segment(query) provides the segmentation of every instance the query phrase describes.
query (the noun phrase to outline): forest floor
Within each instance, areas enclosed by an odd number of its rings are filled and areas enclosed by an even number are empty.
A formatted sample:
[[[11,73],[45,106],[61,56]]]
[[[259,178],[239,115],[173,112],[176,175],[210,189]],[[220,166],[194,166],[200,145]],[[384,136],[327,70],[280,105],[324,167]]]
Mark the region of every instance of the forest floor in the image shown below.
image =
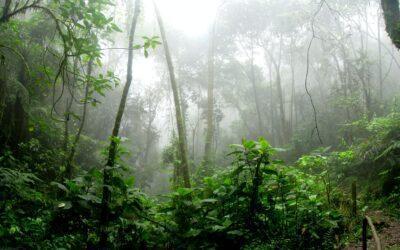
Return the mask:
[[[372,220],[378,232],[378,235],[381,241],[382,249],[400,250],[400,221],[397,219],[385,214],[383,211],[378,210],[376,211],[372,211],[367,214]],[[350,250],[361,249],[361,242],[357,244],[352,244],[345,249]],[[371,237],[368,242],[368,249],[377,249],[374,241]]]

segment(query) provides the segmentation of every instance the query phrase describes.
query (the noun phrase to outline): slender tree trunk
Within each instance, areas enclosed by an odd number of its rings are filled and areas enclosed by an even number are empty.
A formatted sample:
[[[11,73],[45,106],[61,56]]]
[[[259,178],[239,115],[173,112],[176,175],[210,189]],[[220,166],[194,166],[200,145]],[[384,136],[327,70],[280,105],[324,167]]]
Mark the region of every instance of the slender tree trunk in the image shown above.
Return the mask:
[[[255,74],[254,61],[254,56],[253,39],[251,42],[251,56],[250,61],[251,59],[251,66],[250,64],[251,70],[250,75],[250,79],[252,86],[255,102],[257,115],[258,127],[258,136],[262,136],[264,133],[264,127],[262,119],[260,103],[259,96],[259,91],[257,87]]]
[[[275,60],[272,56],[272,54],[270,54],[271,60],[275,68],[276,74],[276,83],[277,91],[279,102],[279,107],[281,131],[281,142],[282,144],[286,143],[287,139],[287,128],[285,118],[284,101],[283,96],[283,92],[282,88],[280,70],[280,66]]]
[[[28,115],[25,109],[26,105],[24,105],[23,98],[25,97],[21,97],[19,93],[17,93],[16,99],[14,105],[14,119],[13,130],[11,143],[10,143],[13,149],[18,153],[19,151],[19,143],[24,141],[27,139],[28,135]]]
[[[346,59],[346,55],[343,47],[342,50],[343,69],[341,69],[338,58],[334,53],[332,56],[334,60],[338,74],[341,84],[339,88],[343,90],[343,95],[346,101],[347,101],[348,97],[348,84],[349,76],[347,63]],[[344,138],[347,143],[351,143],[352,142],[352,138],[351,131],[345,130],[344,134]],[[351,119],[350,113],[348,105],[345,105],[345,117],[346,123],[350,123]]]
[[[108,239],[108,235],[107,228],[109,223],[110,209],[109,205],[111,198],[111,191],[109,187],[111,184],[112,173],[112,169],[115,165],[115,161],[117,152],[117,143],[116,138],[118,137],[120,126],[126,103],[129,91],[130,86],[132,82],[132,75],[133,53],[133,44],[134,38],[137,22],[140,12],[141,0],[136,0],[134,14],[132,20],[131,27],[129,35],[128,52],[127,75],[126,83],[124,87],[118,110],[113,129],[111,139],[106,166],[104,167],[103,174],[103,184],[101,209],[100,228],[100,248],[107,248]]]
[[[4,58],[0,58],[0,124],[2,124],[2,121],[5,108],[6,104],[6,92],[7,78],[5,60]],[[3,145],[2,142],[0,145]],[[0,134],[1,136],[1,132]]]
[[[399,0],[381,0],[381,5],[383,12],[386,26],[386,30],[394,45],[399,49],[400,49],[400,25],[399,27],[400,21],[400,20]]]
[[[364,105],[365,115],[366,113],[369,120],[373,117],[372,116],[371,98],[370,91],[370,84],[368,75],[367,75],[369,70],[368,67],[367,62],[361,62],[361,66],[360,70],[357,71],[362,87],[362,91],[364,99],[364,101],[365,107]],[[365,56],[367,53],[367,47],[368,43],[367,38],[369,37],[366,37],[364,42],[363,36],[360,36],[360,41],[361,47],[360,49]]]
[[[272,67],[271,63],[268,63],[269,73],[269,90],[270,88],[269,96],[269,113],[270,127],[272,144],[275,145],[276,145],[277,141],[276,137],[275,122],[275,111],[274,113],[275,107],[275,103],[273,99],[273,86]]]
[[[155,118],[156,112],[156,110],[153,111],[150,111],[149,118],[146,130],[146,142],[144,156],[144,161],[143,166],[147,166],[148,162],[151,145],[153,141],[153,138],[151,133],[152,131],[152,126]]]
[[[83,107],[83,111],[81,119],[79,128],[77,134],[76,134],[70,150],[70,152],[67,159],[66,170],[66,178],[71,179],[73,175],[73,162],[76,151],[77,146],[79,142],[80,137],[84,127],[87,114],[87,108],[88,100],[90,85],[93,64],[93,60],[91,59],[88,64],[87,75],[87,80],[85,88],[84,100]]]
[[[276,67],[277,74],[276,77],[276,81],[278,93],[279,103],[279,108],[281,124],[282,138],[282,144],[286,143],[287,139],[287,133],[285,117],[284,103],[282,86],[281,81],[280,68],[278,67]]]
[[[215,32],[216,22],[215,20],[210,30],[209,41],[208,64],[208,75],[207,98],[207,127],[205,144],[204,161],[205,166],[208,168],[213,159],[212,145],[214,134],[214,75],[214,61],[215,39]]]
[[[65,158],[66,163],[68,159],[67,154],[68,156],[69,136],[69,126],[71,110],[73,102],[74,91],[76,80],[76,75],[78,58],[74,58],[73,71],[73,81],[69,83],[69,78],[65,80],[63,76],[63,81],[68,81],[68,84],[71,84],[71,91],[69,97],[71,97],[66,99],[64,117],[64,136],[63,149],[65,156]]]
[[[69,135],[69,127],[70,115],[70,111],[73,101],[72,102],[72,97],[68,98],[67,98],[65,103],[64,122],[64,135],[63,150],[65,155],[69,154],[68,153]],[[66,160],[66,158],[63,159]]]
[[[380,27],[380,21],[381,19],[379,15],[378,16],[378,20],[377,25],[378,33],[377,31],[378,37],[378,60],[379,84],[379,93],[380,101],[383,102],[383,84],[382,65],[382,45]]]
[[[291,78],[291,93],[290,112],[290,128],[292,134],[293,132],[294,127],[293,122],[294,109],[295,91],[295,70],[293,50],[293,38],[291,41],[291,51],[290,60]]]
[[[280,68],[281,64],[282,42],[282,38],[281,36],[280,41],[279,56],[278,61],[276,60],[271,52],[267,47],[266,50],[268,55],[269,55],[271,63],[272,63],[275,69],[276,77],[275,81],[276,81],[277,94],[278,98],[279,106],[278,105],[280,116],[280,128],[281,126],[280,133],[280,141],[281,145],[286,143],[289,136],[288,134],[288,130],[285,118],[285,114],[284,99],[281,80],[281,75]]]
[[[183,130],[185,134],[185,138],[187,138],[188,134],[187,136],[186,120],[187,122],[187,110],[188,104],[187,106],[187,101],[185,98],[182,86],[181,84],[177,84],[178,88],[179,100],[180,100],[182,116],[183,123]]]
[[[189,166],[188,161],[187,146],[185,129],[183,116],[182,114],[179,96],[178,85],[175,78],[174,69],[167,41],[163,23],[160,13],[154,1],[153,2],[156,13],[162,39],[164,47],[166,60],[167,62],[169,73],[171,86],[173,93],[178,133],[178,138],[180,153],[181,162],[180,163],[180,170],[178,171],[179,177],[183,179],[183,184],[185,188],[190,188]]]

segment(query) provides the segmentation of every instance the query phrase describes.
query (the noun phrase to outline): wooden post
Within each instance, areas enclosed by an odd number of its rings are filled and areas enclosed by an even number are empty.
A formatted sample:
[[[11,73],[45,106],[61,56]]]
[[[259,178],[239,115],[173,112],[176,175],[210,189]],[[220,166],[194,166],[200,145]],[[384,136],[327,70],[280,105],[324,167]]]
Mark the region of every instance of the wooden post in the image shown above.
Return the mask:
[[[364,218],[362,222],[362,248],[363,250],[367,250],[367,230],[368,222],[366,218]]]
[[[357,196],[356,181],[353,181],[352,186],[352,200],[353,204],[352,205],[352,212],[353,216],[356,216],[357,214]]]

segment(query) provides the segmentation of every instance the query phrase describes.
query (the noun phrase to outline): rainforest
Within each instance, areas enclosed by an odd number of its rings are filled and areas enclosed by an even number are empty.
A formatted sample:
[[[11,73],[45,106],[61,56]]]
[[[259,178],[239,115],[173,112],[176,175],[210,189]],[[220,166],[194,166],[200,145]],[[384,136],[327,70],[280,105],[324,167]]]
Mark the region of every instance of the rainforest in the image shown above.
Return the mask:
[[[0,0],[0,249],[283,249],[400,249],[400,0]]]

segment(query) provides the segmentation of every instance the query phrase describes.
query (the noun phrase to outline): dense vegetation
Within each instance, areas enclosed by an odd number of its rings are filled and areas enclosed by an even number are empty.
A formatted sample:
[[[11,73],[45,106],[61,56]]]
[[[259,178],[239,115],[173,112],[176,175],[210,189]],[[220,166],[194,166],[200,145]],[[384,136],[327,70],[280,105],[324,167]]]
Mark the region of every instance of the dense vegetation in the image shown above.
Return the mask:
[[[0,248],[23,249],[340,249],[359,243],[361,235],[361,222],[364,215],[379,210],[395,221],[400,219],[400,167],[399,36],[400,13],[398,0],[366,1],[323,0],[319,1],[300,1],[248,0],[216,1],[215,14],[208,22],[208,34],[193,38],[162,17],[167,5],[175,4],[134,0],[1,0],[0,17]],[[151,72],[141,65],[150,65]]]

